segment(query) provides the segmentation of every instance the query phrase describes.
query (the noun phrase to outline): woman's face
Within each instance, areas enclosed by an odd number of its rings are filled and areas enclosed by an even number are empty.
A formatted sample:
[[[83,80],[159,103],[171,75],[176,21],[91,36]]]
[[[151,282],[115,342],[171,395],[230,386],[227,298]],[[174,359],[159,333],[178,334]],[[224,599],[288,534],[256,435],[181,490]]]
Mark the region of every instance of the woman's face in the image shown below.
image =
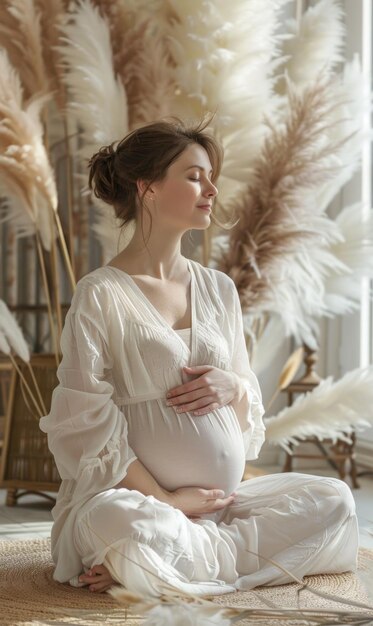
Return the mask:
[[[164,221],[166,226],[185,231],[191,229],[204,229],[209,226],[213,200],[217,194],[217,189],[211,181],[212,167],[207,153],[203,147],[197,144],[191,144],[184,151],[170,166],[164,179],[152,184],[146,195],[150,200],[147,204],[154,219]]]

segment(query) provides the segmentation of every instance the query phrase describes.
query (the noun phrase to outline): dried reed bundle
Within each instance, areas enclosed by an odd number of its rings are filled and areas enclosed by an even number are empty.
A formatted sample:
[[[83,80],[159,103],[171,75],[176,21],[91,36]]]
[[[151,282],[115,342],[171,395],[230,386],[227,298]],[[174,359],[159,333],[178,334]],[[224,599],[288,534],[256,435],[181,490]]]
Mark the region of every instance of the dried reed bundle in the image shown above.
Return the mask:
[[[77,125],[81,130],[82,147],[79,152],[80,157],[88,158],[103,145],[122,138],[128,131],[128,109],[125,89],[120,79],[115,75],[113,67],[113,56],[108,22],[100,14],[99,10],[88,0],[84,0],[73,8],[69,22],[61,27],[63,46],[58,47],[65,69],[64,81],[70,94],[69,110]],[[91,197],[96,208],[95,230],[101,243],[104,254],[108,254],[108,241],[112,250],[117,248],[119,233],[119,223],[106,205],[93,196]],[[80,178],[86,186],[87,175],[86,170]]]
[[[19,235],[30,235],[38,231],[45,249],[50,250],[52,233],[49,224],[49,210],[57,211],[57,195],[53,170],[49,162],[43,143],[43,129],[40,117],[43,108],[51,96],[45,95],[35,98],[25,106],[23,102],[23,93],[18,73],[11,66],[6,52],[0,49],[0,169],[3,188],[9,192],[9,197],[18,199],[8,204],[2,219],[12,219]]]
[[[125,90],[121,82],[115,75],[113,68],[113,60],[109,27],[107,22],[89,0],[82,0],[71,12],[69,21],[60,27],[61,41],[65,44],[58,47],[65,70],[64,81],[68,88],[70,96],[69,110],[78,123],[82,128],[82,139],[85,145],[80,153],[84,156],[91,156],[92,149],[97,149],[107,143],[121,139],[128,129],[128,110]]]
[[[0,349],[11,361],[13,366],[19,374],[23,386],[37,411],[39,419],[46,411],[42,396],[30,362],[30,352],[21,330],[13,315],[12,315],[4,301],[0,299]],[[13,356],[12,351],[16,354],[27,364],[33,383],[37,395],[37,399]],[[27,404],[27,396],[25,400]]]
[[[294,20],[287,21],[288,34],[283,43],[282,52],[286,61],[281,67],[281,71],[286,73],[292,83],[302,89],[315,80],[320,72],[331,77],[335,82],[334,92],[335,106],[333,117],[335,124],[326,130],[326,140],[335,142],[344,140],[344,144],[339,151],[338,156],[340,169],[338,175],[315,191],[317,207],[324,210],[339,190],[351,177],[356,170],[360,159],[364,112],[369,110],[371,98],[370,94],[365,92],[365,86],[357,54],[351,63],[345,63],[341,76],[333,73],[338,65],[344,61],[343,50],[345,35],[344,15],[340,4],[337,0],[320,0],[316,5],[308,7],[298,23]],[[286,80],[280,79],[277,84],[280,92],[286,93]]]
[[[141,623],[150,626],[155,624],[159,624],[163,626],[183,626],[187,625],[200,626],[214,624],[221,626],[228,626],[232,623],[231,619],[240,615],[240,609],[222,608],[215,604],[203,600],[182,598],[175,593],[174,595],[170,593],[163,597],[162,600],[141,598],[122,590],[114,590],[109,592],[117,601],[120,605],[132,606],[134,610],[142,615]]]
[[[276,314],[269,316],[263,316],[262,321],[262,328],[255,332],[252,316],[243,316],[245,334],[250,338],[251,350],[250,359],[252,368],[258,376],[275,361],[281,349],[285,354],[288,352],[286,344],[285,334],[283,320]]]
[[[366,90],[357,54],[352,62],[346,63],[340,75],[334,72],[344,60],[343,49],[345,34],[344,16],[339,0],[321,0],[316,4],[308,8],[299,21],[291,20],[287,22],[288,34],[283,43],[282,52],[286,61],[281,66],[281,71],[285,73],[291,83],[302,89],[317,79],[319,73],[329,76],[334,80],[334,95],[335,107],[333,113],[334,124],[325,130],[325,140],[335,143],[344,141],[338,153],[339,169],[338,175],[315,190],[317,207],[323,211],[339,190],[352,176],[356,170],[360,160],[363,122],[363,114],[369,110],[371,97]],[[283,76],[277,83],[279,92],[286,95],[287,83]]]
[[[322,273],[324,314],[328,316],[344,315],[358,309],[360,305],[361,291],[361,277],[373,277],[373,211],[366,214],[361,205],[357,204],[346,208],[335,218],[335,223],[341,237],[327,247],[330,253],[337,263],[331,266],[327,275]],[[244,319],[245,332],[250,338],[252,348],[251,361],[253,367],[258,375],[274,358],[283,344],[286,329],[283,318],[276,314],[269,316],[263,316],[260,329],[255,324],[255,315],[245,314]],[[311,324],[312,320],[305,316],[304,325]],[[312,258],[309,263],[303,263],[303,267],[311,267]],[[315,325],[315,337],[318,332]]]
[[[1,352],[6,355],[9,355],[11,350],[10,346],[4,333],[0,330],[0,352]]]
[[[41,39],[43,46],[43,51],[42,49],[45,70],[48,77],[49,89],[53,94],[60,110],[64,115],[66,107],[66,90],[63,81],[63,70],[61,66],[61,61],[58,49],[60,34],[59,27],[65,23],[67,16],[67,0],[34,0],[36,7],[40,14],[40,23]]]
[[[236,606],[230,606],[220,607],[209,600],[204,602],[197,598],[192,600],[167,594],[167,595],[157,602],[150,600],[146,601],[137,599],[131,594],[121,594],[119,590],[114,597],[122,605],[132,607],[136,614],[142,615],[141,623],[145,626],[206,626],[211,623],[221,626],[229,626],[244,619],[246,624],[261,624],[289,622],[306,626],[319,625],[332,625],[339,626],[343,623],[360,625],[369,623],[373,615],[373,609],[366,604],[350,602],[361,610],[331,609],[286,608],[270,606],[264,609],[256,608],[252,609]],[[325,593],[325,597],[338,602],[343,601]],[[74,613],[83,617],[85,612]],[[316,591],[304,585],[310,592]],[[88,614],[89,619],[95,619],[93,615]]]
[[[36,94],[40,95],[49,93],[50,87],[43,56],[41,29],[41,13],[37,9],[34,0],[4,0],[0,6],[0,45],[7,50],[11,64],[18,70],[25,93],[26,100]],[[46,99],[42,105],[48,104]]]
[[[125,625],[127,619],[140,619],[143,626],[207,626],[214,624],[221,626],[226,626],[241,622],[255,626],[272,624],[291,623],[295,626],[340,626],[345,623],[351,626],[361,626],[370,624],[373,612],[371,607],[354,610],[272,608],[262,609],[246,609],[242,607],[226,607],[220,610],[216,605],[214,611],[195,607],[177,604],[171,605],[159,604],[142,615],[134,615],[131,609],[104,611],[96,612],[70,609],[66,615],[66,610],[55,610],[56,615],[62,615],[66,624],[66,616],[72,619],[85,620],[90,623],[103,623],[105,616],[116,619],[117,624]],[[60,624],[63,622],[54,622]]]
[[[143,37],[148,25],[153,6],[153,2],[149,8],[149,2],[147,7],[141,2],[134,3],[134,0],[129,0],[125,4],[120,0],[92,0],[92,5],[98,7],[101,15],[105,20],[109,27],[112,52],[112,57],[114,72],[120,79],[125,88],[129,107],[132,108],[132,103],[136,90],[132,84],[135,79],[136,82],[136,59],[139,55],[140,51],[144,51]]]
[[[11,56],[10,60],[18,70],[26,101],[33,104],[37,101],[37,115],[40,126],[44,126],[45,133],[43,140],[47,146],[48,140],[47,132],[48,126],[48,105],[51,100],[51,91],[56,85],[56,78],[58,71],[45,62],[45,57],[55,59],[56,55],[53,50],[47,53],[43,44],[45,33],[41,26],[43,2],[36,4],[36,0],[6,0],[0,10],[0,18],[4,18],[3,26],[0,30],[3,39],[2,43],[9,52]],[[48,219],[38,220],[37,227],[40,231],[42,242],[45,248],[51,251],[52,265],[56,283],[58,282],[57,271],[57,254],[55,245],[54,220],[56,223],[58,236],[60,241],[63,257],[73,290],[75,281],[62,229],[57,211],[56,197],[49,206],[49,199],[38,189],[38,198],[35,198],[34,205],[42,205],[40,213],[49,213]],[[24,223],[22,212],[9,210],[9,214],[13,214],[18,225],[20,221]],[[47,3],[50,11],[55,12],[57,0],[53,0],[53,4]],[[51,21],[48,21],[48,34],[53,32]],[[58,302],[57,309],[59,323],[61,327],[61,318]],[[35,161],[45,157],[40,153],[36,153]],[[57,90],[56,94],[61,102],[61,90]],[[28,234],[27,229],[23,232],[22,225],[18,232],[24,234]],[[43,24],[46,21],[44,12]],[[59,7],[62,11],[62,2]]]
[[[40,22],[43,46],[43,56],[50,87],[62,119],[66,157],[66,175],[67,207],[68,219],[67,223],[70,261],[72,274],[75,276],[74,217],[73,165],[72,151],[70,144],[70,122],[67,107],[67,91],[63,79],[63,69],[58,48],[60,37],[59,27],[63,25],[67,19],[68,0],[34,0],[41,16]],[[57,135],[58,139],[54,140],[53,134],[56,127],[60,133],[60,119],[54,118],[48,120],[45,116],[48,135],[46,142],[55,144],[59,139],[59,132]],[[50,108],[47,114],[54,113],[54,109]]]
[[[135,59],[133,80],[129,83],[129,92],[131,96],[129,109],[131,113],[129,126],[134,127],[173,114],[173,105],[174,95],[177,88],[171,69],[171,62],[169,53],[166,43],[166,24],[159,16],[156,20],[148,20],[147,26],[143,36],[143,47],[139,50]]]
[[[260,318],[264,314],[278,314],[284,322],[286,334],[291,334],[300,342],[305,342],[311,347],[316,347],[315,336],[318,326],[313,318],[327,313],[325,303],[323,278],[330,270],[343,271],[344,267],[329,251],[330,245],[342,238],[335,223],[315,208],[313,195],[316,187],[333,178],[338,170],[336,160],[341,144],[325,143],[325,129],[329,127],[334,109],[334,96],[331,80],[321,76],[318,81],[299,93],[289,82],[288,93],[289,106],[285,123],[276,125],[268,121],[270,133],[265,141],[261,156],[256,163],[254,180],[238,205],[239,224],[230,232],[228,252],[223,252],[219,268],[231,276],[239,291],[243,311]]]
[[[288,447],[289,443],[296,445],[303,439],[310,437],[324,438],[347,440],[346,433],[350,434],[355,430],[360,430],[370,426],[373,421],[371,407],[373,403],[373,367],[359,368],[348,373],[341,379],[334,383],[331,376],[320,383],[313,391],[298,397],[291,407],[285,408],[275,417],[270,417],[265,420],[267,440],[274,444],[279,444],[291,453]]]
[[[130,0],[124,4],[119,0],[93,0],[93,4],[99,7],[101,14],[107,18],[109,24],[113,54],[113,63],[115,74],[120,77],[126,91],[128,103],[128,125],[130,129],[146,122],[150,122],[172,113],[171,103],[174,96],[175,86],[170,65],[170,57],[166,40],[168,33],[169,11],[166,3],[159,1],[149,3]]]
[[[363,93],[363,81],[357,58],[345,65],[342,76],[332,74],[336,64],[342,61],[342,46],[344,37],[341,7],[334,0],[323,0],[313,7],[310,7],[303,16],[299,25],[294,20],[289,22],[290,37],[287,33],[282,46],[285,62],[278,65],[288,76],[280,84],[279,92],[286,93],[290,87],[290,104],[297,85],[298,93],[317,82],[321,70],[324,77],[330,77],[328,119],[318,137],[321,145],[338,148],[333,156],[332,149],[329,156],[330,163],[326,162],[326,177],[313,187],[313,206],[305,200],[304,189],[299,189],[299,207],[309,208],[313,214],[322,214],[331,200],[345,182],[351,178],[360,161],[362,116],[369,105],[369,95]],[[320,222],[320,244],[311,249],[311,241],[317,241],[317,228],[307,245],[307,236],[299,239],[299,252],[293,255],[291,248],[286,263],[286,242],[282,241],[284,255],[275,261],[276,247],[268,240],[267,251],[269,256],[273,250],[275,264],[279,259],[278,272],[268,275],[267,287],[262,282],[264,292],[267,289],[267,297],[271,303],[256,314],[254,302],[245,309],[243,297],[245,329],[249,335],[249,348],[256,368],[265,368],[269,356],[273,357],[272,344],[269,352],[265,345],[266,336],[262,334],[266,325],[274,316],[276,320],[276,337],[294,335],[298,342],[305,342],[314,348],[319,329],[316,317],[345,313],[355,307],[357,299],[352,294],[355,276],[337,252],[343,246],[344,235],[337,222],[323,220],[326,232]],[[237,237],[220,236],[212,240],[212,264],[220,267],[219,258],[227,258],[227,248],[238,245],[231,256],[244,262],[246,256],[248,280],[253,286],[252,297],[266,269],[253,267],[257,254],[263,254],[264,241],[257,251],[255,248],[256,241],[250,238],[250,227],[259,219],[259,228],[267,225],[262,221],[267,207],[251,199],[246,203],[246,210],[253,213],[249,223],[245,222],[236,229]],[[277,101],[277,109],[272,116],[276,123],[280,124],[284,118],[283,104]],[[294,221],[298,219],[300,231],[299,211],[294,212]],[[349,288],[349,295],[342,294],[343,287]],[[255,177],[249,193],[255,192]],[[284,149],[286,154],[286,146],[277,145],[279,150]],[[277,297],[279,307],[273,306]],[[282,235],[274,239],[280,243]],[[284,220],[284,231],[289,230]],[[332,173],[327,166],[334,165]],[[241,204],[244,203],[244,194],[241,195]],[[310,164],[314,173],[314,163]],[[293,196],[294,189],[289,190]]]
[[[225,158],[219,185],[219,196],[216,211],[224,219],[230,214],[240,191],[251,177],[251,169],[259,151],[266,132],[263,113],[274,114],[277,102],[273,89],[273,73],[277,63],[279,37],[276,33],[279,22],[280,8],[288,1],[238,0],[229,3],[222,1],[201,3],[195,0],[187,3],[170,2],[178,20],[173,22],[170,34],[171,50],[175,65],[174,71],[180,94],[175,101],[176,110],[182,116],[197,117],[206,111],[216,111],[215,129],[225,149]]]
[[[347,314],[359,308],[361,295],[360,278],[372,276],[373,243],[372,230],[372,213],[367,217],[362,215],[363,211],[361,206],[355,205],[343,210],[335,221],[341,237],[329,245],[329,252],[336,263],[330,265],[329,273],[321,275],[323,296],[323,303],[318,315],[322,312],[327,317]],[[251,363],[257,374],[267,367],[273,360],[283,344],[284,338],[288,333],[285,319],[277,314],[266,315],[261,318],[261,330],[257,333],[255,313],[249,313],[244,316],[245,331],[250,338],[252,352],[251,357]],[[304,315],[303,321],[305,332],[312,330],[312,335],[309,341],[310,346],[318,333],[317,321],[307,317],[307,312],[299,310],[299,316]],[[312,258],[309,264],[303,263],[304,267],[311,266]]]
[[[267,403],[266,412],[273,403],[278,394],[283,390],[291,383],[295,376],[299,368],[303,361],[304,351],[304,347],[302,346],[298,348],[290,355],[282,369],[277,385],[277,387],[268,404]]]
[[[56,301],[56,310],[59,333],[62,328],[61,312],[59,301],[59,285],[55,244],[56,233],[58,235],[67,271],[73,290],[76,286],[57,210],[58,201],[53,169],[50,163],[43,141],[43,128],[41,120],[41,112],[50,95],[35,96],[27,105],[23,104],[23,94],[18,74],[10,65],[6,51],[0,52],[0,158],[1,192],[9,201],[2,206],[2,220],[11,220],[19,236],[35,234],[47,302],[50,325],[57,361],[58,347],[58,338],[55,331],[52,309],[52,303],[43,254],[42,247],[52,252],[53,268],[53,291]]]
[[[0,299],[0,332],[2,332],[10,348],[25,362],[29,362],[30,358],[29,349],[19,326],[4,301]]]
[[[332,244],[331,249],[332,254],[345,266],[346,270],[344,274],[331,273],[326,279],[326,288],[325,299],[328,310],[336,314],[342,314],[359,308],[361,295],[361,277],[373,277],[373,211],[371,210],[366,214],[361,204],[355,204],[342,210],[335,220],[342,235],[343,239]]]
[[[287,37],[283,40],[281,52],[285,60],[281,67],[281,71],[286,73],[293,83],[304,87],[313,82],[321,72],[331,73],[335,70],[338,64],[344,61],[343,49],[345,36],[344,14],[339,0],[320,0],[313,6],[309,6],[301,17],[299,23],[294,19],[286,20]],[[278,90],[284,93],[286,89],[286,82],[282,80],[278,82]]]
[[[367,88],[357,54],[352,61],[345,64],[342,74],[333,78],[333,88],[334,107],[332,117],[334,123],[325,131],[325,141],[340,145],[336,158],[338,165],[337,175],[326,183],[315,190],[315,205],[324,211],[345,183],[350,180],[360,164],[362,143],[371,139],[368,133],[363,131],[364,125],[364,116],[371,108],[372,97]]]

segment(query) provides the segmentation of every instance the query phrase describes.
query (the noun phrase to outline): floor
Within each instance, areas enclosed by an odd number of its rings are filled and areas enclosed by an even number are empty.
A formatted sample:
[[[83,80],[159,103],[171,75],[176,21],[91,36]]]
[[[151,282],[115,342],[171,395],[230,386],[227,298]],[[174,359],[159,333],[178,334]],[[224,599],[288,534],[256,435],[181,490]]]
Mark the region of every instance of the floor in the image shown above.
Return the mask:
[[[0,540],[13,540],[49,537],[52,524],[51,511],[51,504],[36,494],[22,497],[16,506],[12,507],[5,506],[6,490],[0,490]],[[360,530],[360,543],[362,547],[373,549],[373,475],[359,478],[361,488],[353,491],[355,498]],[[306,472],[333,475],[331,471],[323,470],[315,471],[303,470]],[[272,473],[278,471],[278,468],[272,467],[270,468],[260,468]]]

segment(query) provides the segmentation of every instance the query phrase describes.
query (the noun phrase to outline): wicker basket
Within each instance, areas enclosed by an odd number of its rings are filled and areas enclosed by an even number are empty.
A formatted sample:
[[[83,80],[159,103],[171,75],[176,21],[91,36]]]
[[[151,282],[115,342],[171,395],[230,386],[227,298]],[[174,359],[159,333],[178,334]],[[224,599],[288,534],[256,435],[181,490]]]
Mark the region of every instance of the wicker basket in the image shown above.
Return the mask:
[[[3,451],[1,459],[0,478],[0,487],[7,489],[7,506],[13,506],[20,497],[29,493],[37,493],[50,500],[55,500],[44,491],[58,491],[60,479],[53,457],[48,449],[46,434],[40,430],[37,417],[25,401],[22,391],[22,383],[17,372],[13,370],[12,374],[4,433]],[[46,409],[49,411],[52,393],[58,382],[56,375],[56,364],[54,355],[46,354],[32,355],[31,361],[35,377],[39,385]],[[31,388],[33,388],[28,368],[23,361],[16,359],[18,364]]]

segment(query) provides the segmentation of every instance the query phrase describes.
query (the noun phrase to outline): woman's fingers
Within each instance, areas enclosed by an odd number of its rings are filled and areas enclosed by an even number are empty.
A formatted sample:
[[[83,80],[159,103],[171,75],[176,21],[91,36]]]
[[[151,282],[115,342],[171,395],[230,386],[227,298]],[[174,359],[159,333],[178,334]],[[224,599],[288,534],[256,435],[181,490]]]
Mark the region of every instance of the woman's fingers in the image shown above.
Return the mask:
[[[224,508],[229,505],[234,501],[234,496],[229,496],[228,498],[220,499],[216,499],[215,501],[211,501],[211,512],[213,512],[221,509]]]
[[[184,393],[166,400],[167,406],[178,406],[183,404],[190,403],[206,396],[206,389],[207,388],[203,387],[198,388],[198,389]]]
[[[88,572],[79,576],[79,581],[89,585],[89,590],[92,591],[101,592],[105,591],[111,587],[114,582],[109,572],[105,566],[101,564],[93,566]]]
[[[223,490],[219,489],[212,489],[210,490],[205,490],[205,495],[207,500],[215,500],[219,498],[224,498],[225,494],[225,493]]]
[[[170,502],[174,507],[179,509],[188,517],[198,517],[205,514],[214,512],[227,506],[234,501],[235,496],[233,493],[226,498],[224,491],[220,489],[208,489],[192,487],[180,488],[170,493],[171,498]]]
[[[207,492],[207,503],[209,507],[211,512],[219,510],[227,506],[233,502],[235,498],[235,494],[232,494],[226,497],[224,491],[219,489],[214,489]]]
[[[213,367],[198,366],[194,368],[184,368],[187,373],[201,374],[196,379],[172,389],[166,394],[166,404],[175,408],[176,413],[192,412],[196,415],[204,415],[231,402],[237,393],[238,387],[238,377],[232,372]]]
[[[208,512],[213,512],[221,509],[227,506],[233,502],[235,498],[235,494],[232,494],[226,497],[224,491],[219,489],[206,490],[206,505],[208,509]]]
[[[180,395],[192,392],[202,387],[205,387],[205,381],[202,375],[218,368],[211,365],[205,365],[203,366],[198,366],[195,368],[186,367],[181,369],[189,370],[188,374],[193,374],[198,376],[194,380],[190,380],[186,383],[179,385],[168,390],[167,394],[167,398],[175,398]],[[194,372],[191,371],[193,368]]]
[[[219,408],[219,405],[214,398],[210,396],[206,396],[194,402],[193,402],[175,407],[176,412],[179,413],[197,411],[204,411],[209,412],[209,407]]]

